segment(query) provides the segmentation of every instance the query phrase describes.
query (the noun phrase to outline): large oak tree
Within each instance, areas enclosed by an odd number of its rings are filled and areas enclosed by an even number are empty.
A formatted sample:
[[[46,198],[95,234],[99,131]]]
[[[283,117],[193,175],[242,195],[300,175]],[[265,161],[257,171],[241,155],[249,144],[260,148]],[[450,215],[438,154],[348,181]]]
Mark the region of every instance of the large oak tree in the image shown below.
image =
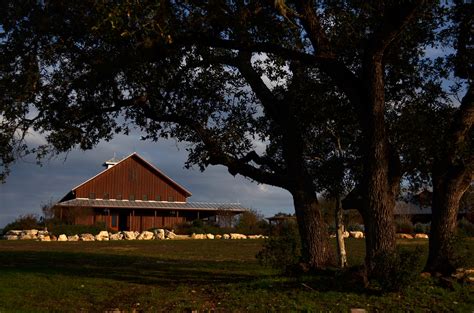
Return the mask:
[[[390,141],[385,118],[388,106],[403,102],[403,95],[420,87],[417,80],[425,49],[433,40],[433,34],[438,26],[437,14],[442,10],[430,1],[377,1],[371,2],[347,1],[342,2],[298,0],[267,2],[223,1],[144,1],[130,2],[72,1],[65,4],[60,1],[3,1],[1,22],[4,33],[1,43],[2,129],[2,165],[6,166],[14,160],[13,151],[26,151],[21,134],[31,129],[43,132],[54,151],[66,151],[72,147],[91,148],[101,139],[110,139],[114,132],[127,132],[132,124],[141,128],[148,139],[172,136],[191,143],[188,163],[203,166],[222,163],[232,175],[239,174],[262,183],[278,186],[289,190],[293,197],[306,260],[314,268],[325,266],[329,257],[326,226],[322,218],[316,194],[317,189],[309,160],[319,153],[312,150],[309,141],[322,139],[315,114],[328,95],[336,95],[345,103],[332,119],[338,119],[338,115],[357,116],[362,172],[359,187],[362,193],[367,248],[366,263],[370,276],[384,270],[383,256],[390,255],[395,251],[393,211],[401,175],[397,150]],[[266,144],[265,152],[255,150],[254,139]],[[49,151],[45,148],[35,150],[41,156]]]

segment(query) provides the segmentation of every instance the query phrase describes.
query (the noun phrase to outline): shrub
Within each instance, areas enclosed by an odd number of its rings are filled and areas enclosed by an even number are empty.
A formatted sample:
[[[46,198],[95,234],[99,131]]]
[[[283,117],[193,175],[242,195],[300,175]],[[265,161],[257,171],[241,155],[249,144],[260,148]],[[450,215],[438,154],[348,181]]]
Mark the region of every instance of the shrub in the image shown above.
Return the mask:
[[[336,225],[334,224],[329,224],[328,227],[328,233],[331,234],[335,234],[337,230],[336,227]]]
[[[414,226],[414,231],[416,234],[420,233],[429,234],[430,232],[430,224],[428,223],[429,224],[416,223]]]
[[[3,234],[5,234],[10,230],[24,230],[42,228],[40,224],[39,217],[35,214],[27,214],[25,215],[21,215],[13,222],[6,225],[3,229]]]
[[[414,227],[410,217],[406,216],[398,216],[395,220],[396,228],[396,232],[399,233],[403,233],[412,234],[414,231]]]
[[[206,224],[201,220],[195,220],[190,223],[188,222],[182,223],[174,226],[174,230],[176,234],[186,235],[190,235],[194,233],[199,234],[205,234],[209,233],[216,234],[223,234],[233,232],[236,230],[232,228],[226,228],[213,224]]]
[[[460,236],[467,237],[474,237],[474,224],[468,221],[468,220],[464,218],[460,220],[458,224],[458,233]]]
[[[365,230],[365,229],[364,225],[358,224],[352,224],[354,225],[349,225],[347,228],[348,231],[359,231],[364,232]]]
[[[266,240],[261,251],[256,256],[260,264],[274,268],[283,272],[286,272],[299,263],[301,256],[301,244],[297,226],[294,221],[287,221],[281,225],[280,236],[272,236]]]
[[[421,247],[416,247],[416,250],[399,250],[392,254],[378,256],[375,261],[379,264],[384,264],[383,268],[378,272],[374,274],[376,278],[369,282],[371,284],[379,287],[384,291],[399,291],[403,288],[405,288],[411,284],[418,276],[423,266],[422,259],[423,252]]]
[[[52,224],[48,225],[48,231],[58,237],[60,234],[64,234],[68,236],[77,235],[85,233],[90,233],[94,235],[98,234],[100,231],[107,230],[104,222],[99,222],[94,225],[79,225],[57,224]]]
[[[452,270],[469,266],[471,263],[471,261],[474,257],[474,252],[470,247],[469,239],[463,234],[465,233],[459,233],[451,239],[451,245],[453,253],[450,256],[449,263],[453,265]]]
[[[261,214],[254,210],[250,210],[241,214],[241,215],[235,228],[236,232],[248,235],[259,234],[263,234],[268,232],[269,225],[263,218]]]

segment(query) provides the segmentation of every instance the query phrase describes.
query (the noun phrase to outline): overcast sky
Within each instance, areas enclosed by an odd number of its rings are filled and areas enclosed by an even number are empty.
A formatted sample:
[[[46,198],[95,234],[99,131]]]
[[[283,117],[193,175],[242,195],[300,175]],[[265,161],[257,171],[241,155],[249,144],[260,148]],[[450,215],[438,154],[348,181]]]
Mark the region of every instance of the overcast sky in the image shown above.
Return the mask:
[[[112,158],[116,152],[117,157],[124,157],[136,152],[194,194],[187,201],[202,202],[237,202],[246,207],[258,210],[266,217],[270,216],[278,212],[294,213],[291,195],[285,190],[252,182],[240,176],[232,177],[223,166],[211,166],[205,172],[200,172],[198,168],[189,170],[183,168],[187,155],[184,144],[177,145],[174,140],[163,141],[159,143],[140,141],[137,135],[125,136],[121,135],[116,137],[113,141],[100,143],[95,149],[88,151],[75,150],[69,153],[65,161],[64,156],[48,161],[41,167],[35,164],[34,160],[19,160],[12,168],[11,174],[5,184],[0,185],[0,228],[20,215],[30,213],[41,214],[40,205],[51,200],[57,201],[74,187],[103,170],[102,163],[106,160]]]

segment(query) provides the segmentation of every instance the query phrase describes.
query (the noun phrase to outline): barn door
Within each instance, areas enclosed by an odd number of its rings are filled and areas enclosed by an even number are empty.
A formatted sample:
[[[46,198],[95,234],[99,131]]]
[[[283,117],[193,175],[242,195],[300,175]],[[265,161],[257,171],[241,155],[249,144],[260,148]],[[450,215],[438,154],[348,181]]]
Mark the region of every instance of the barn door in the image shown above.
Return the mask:
[[[113,231],[118,231],[119,229],[119,215],[115,213],[110,215],[110,229],[115,230]]]

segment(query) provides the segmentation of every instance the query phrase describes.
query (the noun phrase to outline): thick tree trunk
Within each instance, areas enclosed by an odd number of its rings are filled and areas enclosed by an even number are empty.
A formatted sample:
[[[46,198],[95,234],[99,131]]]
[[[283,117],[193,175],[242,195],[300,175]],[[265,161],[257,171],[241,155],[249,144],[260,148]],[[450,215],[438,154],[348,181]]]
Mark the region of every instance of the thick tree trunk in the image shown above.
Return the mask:
[[[429,254],[425,270],[431,272],[438,272],[444,274],[450,274],[455,270],[454,259],[453,242],[456,231],[458,211],[461,197],[470,185],[471,177],[468,172],[463,175],[457,175],[446,177],[441,177],[437,176],[433,177],[432,219],[429,243]]]
[[[366,86],[366,109],[362,117],[364,122],[363,128],[365,140],[364,167],[362,187],[363,205],[363,213],[366,235],[366,266],[368,279],[374,278],[385,271],[385,265],[384,258],[392,256],[396,249],[395,232],[393,217],[395,202],[395,197],[399,187],[399,172],[397,156],[390,148],[386,132],[385,117],[384,76],[381,56],[368,60],[365,67]]]
[[[343,210],[340,197],[336,197],[335,218],[336,230],[337,248],[339,265],[342,269],[348,266],[347,257],[344,239],[343,235],[344,231],[343,214]]]
[[[461,101],[461,105],[455,114],[448,135],[448,140],[445,145],[442,156],[434,162],[432,177],[433,183],[432,216],[431,232],[429,244],[429,255],[425,270],[432,272],[439,272],[445,274],[449,274],[454,269],[453,260],[453,238],[455,234],[457,214],[461,197],[469,187],[474,177],[474,158],[469,152],[466,154],[462,152],[471,144],[469,134],[474,121],[474,91],[472,83]]]
[[[302,262],[311,270],[323,269],[331,263],[331,253],[329,243],[328,229],[319,206],[316,195],[313,191],[306,191],[301,189],[292,192],[300,237],[302,246]]]
[[[380,274],[386,271],[385,257],[392,257],[396,250],[395,231],[393,217],[393,213],[395,202],[394,197],[383,190],[383,188],[372,188],[369,190],[367,206],[365,207],[364,218],[366,241],[366,266],[368,278],[376,278]]]

